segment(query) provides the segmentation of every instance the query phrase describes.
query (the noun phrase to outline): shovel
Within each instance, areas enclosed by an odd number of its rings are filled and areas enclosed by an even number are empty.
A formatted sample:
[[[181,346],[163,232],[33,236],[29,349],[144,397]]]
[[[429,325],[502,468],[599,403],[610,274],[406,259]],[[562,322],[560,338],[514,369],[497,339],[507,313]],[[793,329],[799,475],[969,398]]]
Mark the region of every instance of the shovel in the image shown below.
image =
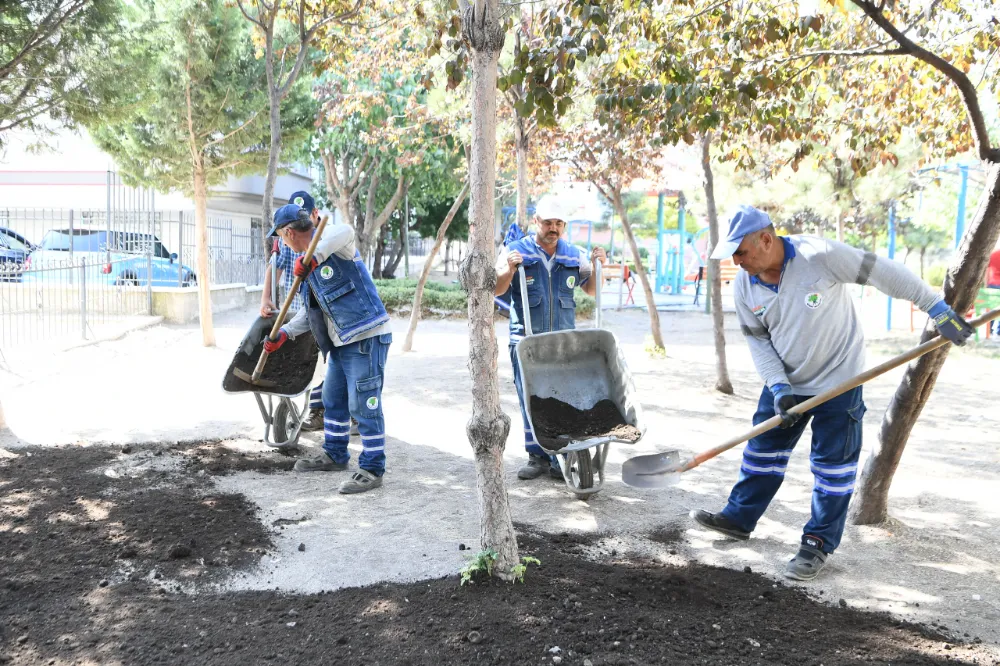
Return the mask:
[[[252,375],[248,375],[245,371],[238,368],[233,368],[233,373],[237,378],[254,385],[266,388],[275,386],[275,382],[260,379],[269,354],[265,349],[261,354]],[[288,311],[299,289],[303,278],[296,276],[286,296],[283,304],[276,318],[268,339],[273,341],[277,339],[280,329],[284,322]],[[309,264],[312,260],[314,252],[330,216],[324,216],[319,223],[307,249],[302,259],[303,264]],[[272,289],[276,289],[276,284],[272,283]]]
[[[775,415],[747,432],[692,457],[682,460],[677,450],[633,457],[624,462],[622,468],[622,480],[627,485],[640,488],[663,488],[677,484],[682,473],[690,470],[734,447],[779,426],[781,422],[780,415]],[[793,414],[801,414],[906,363],[948,344],[949,340],[942,336],[938,336],[856,376],[827,391],[802,402],[788,411]],[[989,312],[969,323],[974,329],[1000,317],[1000,308]]]

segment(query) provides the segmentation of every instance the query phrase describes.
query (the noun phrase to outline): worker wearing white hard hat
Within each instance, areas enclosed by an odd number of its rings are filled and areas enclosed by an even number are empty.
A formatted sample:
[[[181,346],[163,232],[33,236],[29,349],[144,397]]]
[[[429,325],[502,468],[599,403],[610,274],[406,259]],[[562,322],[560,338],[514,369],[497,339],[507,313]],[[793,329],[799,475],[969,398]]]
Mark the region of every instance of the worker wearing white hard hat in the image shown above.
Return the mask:
[[[561,238],[574,209],[564,200],[546,195],[536,204],[534,219],[536,234],[512,242],[502,249],[496,263],[497,278],[496,295],[506,294],[520,264],[524,267],[533,333],[575,329],[575,311],[574,290],[578,287],[588,295],[594,296],[599,285],[591,278],[596,262],[607,262],[604,248],[595,247],[588,262],[582,250]],[[527,418],[515,347],[525,334],[522,297],[519,288],[512,289],[509,350],[513,368],[514,380],[520,404],[528,463],[518,471],[518,478],[525,480],[535,479],[548,472],[552,478],[563,479],[556,457],[547,454],[536,442]]]

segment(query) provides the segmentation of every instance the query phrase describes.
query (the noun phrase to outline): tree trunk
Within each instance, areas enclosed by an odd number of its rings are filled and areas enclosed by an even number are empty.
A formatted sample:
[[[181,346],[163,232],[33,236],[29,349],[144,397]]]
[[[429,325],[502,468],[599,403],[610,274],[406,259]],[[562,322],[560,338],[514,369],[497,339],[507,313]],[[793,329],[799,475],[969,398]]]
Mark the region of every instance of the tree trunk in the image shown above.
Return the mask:
[[[381,279],[383,274],[382,268],[382,264],[384,256],[385,240],[384,230],[378,230],[377,239],[375,244],[373,266],[372,275],[373,279]]]
[[[925,269],[925,257],[926,247],[921,247],[919,255],[919,260],[920,278],[923,280],[925,277],[924,273]]]
[[[206,174],[200,166],[194,169],[193,184],[195,211],[195,229],[197,277],[199,300],[200,322],[204,346],[212,346],[216,344],[212,317],[211,286],[207,223],[207,189]]]
[[[469,186],[466,182],[438,229],[434,245],[427,256],[420,276],[416,288],[408,330],[402,349],[404,353],[412,350],[413,337],[421,316],[422,300],[423,291],[431,270],[433,261],[437,254],[444,240],[447,230],[460,208],[469,190]]]
[[[638,246],[627,217],[627,211],[622,199],[620,189],[609,188],[612,194],[612,201],[616,211],[620,217],[622,229],[635,262],[636,270],[643,288],[650,319],[651,332],[655,348],[661,350],[665,349],[662,338],[660,323],[653,292],[640,256]]]
[[[843,243],[845,235],[845,212],[839,212],[837,220],[837,241]]]
[[[446,277],[449,273],[449,268],[448,268],[450,260],[451,246],[452,241],[449,239],[445,245],[445,252],[443,266],[444,268],[443,273]]]
[[[856,524],[867,525],[885,522],[888,517],[888,494],[892,479],[911,431],[929,397],[951,345],[947,345],[918,359],[910,364],[888,407],[881,424],[878,442],[868,458],[858,481],[857,496],[852,504],[851,519]],[[945,299],[957,313],[966,313],[972,305],[988,263],[990,254],[1000,236],[1000,163],[986,163],[987,173],[985,188],[976,214],[961,243],[956,260],[945,279],[944,290]],[[921,337],[921,343],[934,336],[933,326],[928,326]]]
[[[266,176],[264,185],[262,211],[264,223],[268,226],[272,223],[273,215],[273,209],[274,191],[281,150],[281,134],[280,101],[278,97],[278,92],[274,87],[273,82],[269,82],[270,126],[270,145]]]
[[[396,210],[408,190],[408,184],[405,174],[400,174],[393,195],[378,215],[375,214],[375,194],[377,189],[378,179],[374,173],[370,182],[363,225],[358,238],[358,248],[363,258],[367,258],[371,252],[373,243],[379,236],[384,225]]]
[[[524,119],[520,118],[514,109],[514,129],[516,156],[516,185],[517,189],[516,198],[516,221],[522,232],[527,232],[527,214],[526,210],[528,197],[528,155],[529,139],[524,127]]]
[[[734,391],[728,372],[725,347],[724,318],[722,303],[720,260],[709,260],[709,273],[711,277],[710,291],[709,295],[712,313],[714,341],[717,361],[717,378],[715,389],[725,394],[732,395]],[[709,257],[720,239],[719,225],[714,190],[714,176],[710,161],[712,135],[709,131],[703,138],[702,147],[702,163],[704,174],[704,184],[709,224],[710,242],[708,252]]]
[[[386,279],[395,279],[395,272],[404,254],[404,242],[402,237],[394,252],[390,256],[382,272],[383,278]]]
[[[472,47],[471,116],[471,158],[469,162],[470,202],[470,251],[461,269],[461,281],[468,294],[469,344],[469,368],[473,384],[473,411],[466,430],[475,456],[481,523],[481,547],[497,552],[494,569],[499,577],[511,581],[513,567],[520,562],[504,478],[503,453],[511,422],[500,406],[497,372],[498,348],[494,324],[494,293],[496,282],[493,253],[495,228],[494,210],[496,167],[497,64],[504,39],[503,28],[498,14],[499,0],[462,0],[463,30]]]

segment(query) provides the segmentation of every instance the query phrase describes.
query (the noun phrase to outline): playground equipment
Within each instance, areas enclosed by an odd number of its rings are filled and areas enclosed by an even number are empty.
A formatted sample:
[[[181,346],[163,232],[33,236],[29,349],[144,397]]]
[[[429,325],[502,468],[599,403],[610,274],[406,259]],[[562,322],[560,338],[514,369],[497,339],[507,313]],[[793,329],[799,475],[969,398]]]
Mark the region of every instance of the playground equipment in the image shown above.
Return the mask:
[[[586,244],[588,256],[592,248],[592,240],[593,222],[589,220],[579,219],[578,219],[567,222],[567,241],[572,244],[574,241],[574,228],[586,226],[587,234],[587,244]]]

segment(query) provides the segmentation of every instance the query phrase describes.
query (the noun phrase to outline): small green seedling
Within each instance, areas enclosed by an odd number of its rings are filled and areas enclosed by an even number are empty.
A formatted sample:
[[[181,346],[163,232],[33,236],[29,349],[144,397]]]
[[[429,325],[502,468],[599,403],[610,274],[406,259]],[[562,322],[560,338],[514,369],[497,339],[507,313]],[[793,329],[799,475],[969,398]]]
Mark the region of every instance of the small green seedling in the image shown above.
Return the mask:
[[[541,565],[540,559],[529,556],[523,556],[520,563],[514,566],[512,572],[515,576],[515,580],[524,583],[524,577],[528,564],[533,564],[537,566]]]
[[[467,565],[460,570],[461,576],[461,580],[460,585],[475,582],[475,578],[484,576],[488,579],[492,574],[493,566],[498,557],[498,553],[493,549],[488,549],[479,552],[471,559]]]

